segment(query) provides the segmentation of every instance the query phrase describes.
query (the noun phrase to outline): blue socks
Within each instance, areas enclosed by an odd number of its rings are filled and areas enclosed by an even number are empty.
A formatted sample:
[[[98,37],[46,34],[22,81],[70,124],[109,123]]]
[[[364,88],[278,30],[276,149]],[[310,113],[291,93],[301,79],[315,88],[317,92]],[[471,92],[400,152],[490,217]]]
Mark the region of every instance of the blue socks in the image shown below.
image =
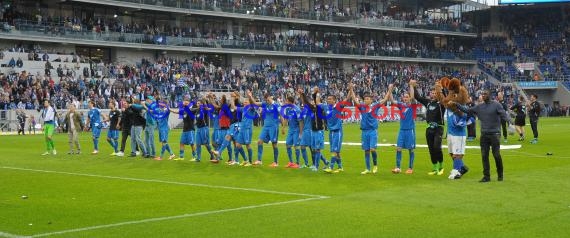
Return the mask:
[[[274,147],[273,149],[274,161],[276,163],[278,163],[278,157],[279,151],[278,147]]]
[[[315,158],[315,166],[317,170],[319,167],[321,155],[321,152],[320,151],[316,151],[314,152]]]
[[[232,147],[229,140],[228,142],[227,140],[228,146],[227,144],[228,154],[229,160],[227,161],[231,161],[232,160],[233,152]],[[224,143],[226,143],[225,140]]]
[[[252,153],[252,148],[248,148],[248,159],[251,164],[252,162],[252,157],[253,151]]]
[[[290,164],[291,163],[293,162],[292,157],[292,151],[291,147],[287,147],[287,153]]]
[[[410,149],[409,152],[409,157],[410,155],[409,162],[409,168],[412,169],[413,169],[413,166],[415,157],[415,153],[413,149]]]
[[[243,146],[239,147],[237,148],[239,149],[237,149],[240,155],[243,157],[244,161],[248,161],[248,158],[246,158],[245,152],[243,148]],[[238,157],[237,155],[236,158]]]
[[[261,161],[262,159],[263,149],[263,145],[258,145],[258,161]]]
[[[184,158],[184,154],[185,152],[182,148],[180,151],[180,158]]]
[[[301,154],[303,158],[305,164],[306,166],[310,165],[308,163],[307,151],[306,148],[302,148],[301,150]]]
[[[200,145],[198,145],[197,152],[197,160],[201,160],[201,156],[202,146]]]
[[[299,165],[300,163],[299,156],[300,158],[300,151],[297,147],[295,150],[295,152],[296,164]]]
[[[336,158],[339,170],[340,169],[342,169],[342,163],[340,155],[338,155],[340,156]]]
[[[332,156],[331,158],[330,165],[330,169],[333,169],[334,167],[334,165],[337,160],[336,156]]]
[[[462,159],[453,159],[453,169],[460,171],[463,166],[464,166],[463,161]]]
[[[396,167],[399,168],[401,167],[402,153],[401,151],[397,151],[396,154]]]
[[[376,151],[372,151],[370,152],[372,156],[373,165],[376,166],[377,166],[377,153]]]
[[[365,162],[366,168],[367,170],[371,170],[370,159],[370,151],[365,151]]]
[[[94,146],[94,150],[97,150],[98,152],[98,143],[99,139],[98,138],[94,138],[96,139],[93,139]]]

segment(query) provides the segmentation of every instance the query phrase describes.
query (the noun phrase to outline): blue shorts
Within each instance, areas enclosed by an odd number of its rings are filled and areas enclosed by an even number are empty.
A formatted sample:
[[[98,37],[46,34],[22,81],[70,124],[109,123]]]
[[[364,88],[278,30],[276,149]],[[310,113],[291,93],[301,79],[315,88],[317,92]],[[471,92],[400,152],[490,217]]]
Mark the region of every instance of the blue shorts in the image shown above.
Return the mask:
[[[340,153],[342,145],[343,134],[342,130],[336,130],[332,131],[329,131],[329,138],[330,148],[330,152],[335,153]]]
[[[168,143],[169,130],[167,129],[160,129],[158,130],[159,134],[159,141],[162,143]]]
[[[301,138],[300,140],[299,135],[299,131],[297,130],[289,130],[287,136],[286,141],[286,145],[289,146],[299,146]]]
[[[415,130],[413,129],[410,129],[406,130],[400,130],[398,135],[397,142],[397,147],[403,148],[406,149],[415,149],[416,145],[416,141]]]
[[[312,131],[311,136],[311,144],[310,148],[313,149],[318,149],[320,150],[324,149],[324,131]]]
[[[275,126],[276,127],[263,127],[259,137],[259,140],[263,141],[265,143],[271,142],[273,143],[277,143],[278,139],[279,131],[279,127]]]
[[[101,128],[97,127],[93,127],[92,130],[92,134],[93,138],[99,138],[101,133]]]
[[[234,123],[232,124],[231,124],[229,129],[227,131],[226,135],[228,135],[230,136],[235,140],[239,132],[240,127],[240,123]]]
[[[308,130],[310,131],[303,131],[303,134],[300,141],[300,146],[311,146],[311,141],[312,131]]]
[[[212,138],[213,142],[217,145],[221,145],[223,142],[227,133],[227,129],[215,129],[213,133]]]
[[[236,139],[236,142],[243,145],[247,145],[251,144],[252,134],[252,128],[240,128],[240,130]]]
[[[205,127],[201,127],[197,128],[196,135],[196,144],[199,145],[205,145],[209,144],[210,140],[209,139],[209,127],[207,126],[203,126]]]
[[[117,130],[108,130],[107,138],[117,140],[119,137],[119,131]]]
[[[376,149],[378,140],[377,131],[376,129],[371,129],[373,130],[362,130],[361,140],[362,142],[362,149],[365,150]]]
[[[195,143],[195,131],[193,130],[189,131],[187,131],[182,133],[180,141],[180,144],[189,145],[194,145]]]

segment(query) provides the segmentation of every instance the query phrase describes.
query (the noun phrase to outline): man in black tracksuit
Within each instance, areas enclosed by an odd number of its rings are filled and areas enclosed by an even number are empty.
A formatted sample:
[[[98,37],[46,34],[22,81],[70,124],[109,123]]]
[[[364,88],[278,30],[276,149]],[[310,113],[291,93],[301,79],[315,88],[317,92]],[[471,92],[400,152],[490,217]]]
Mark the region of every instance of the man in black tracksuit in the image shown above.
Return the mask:
[[[443,155],[441,147],[444,128],[444,117],[445,107],[439,102],[443,97],[443,92],[437,92],[434,88],[430,93],[430,99],[421,96],[417,93],[415,93],[416,81],[412,79],[409,84],[411,88],[411,96],[426,107],[426,122],[428,123],[426,131],[426,138],[430,154],[430,156],[433,168],[429,175],[441,175],[444,173],[443,164]]]
[[[497,100],[502,106],[505,111],[508,111],[509,108],[508,107],[505,100],[504,99],[504,94],[503,92],[499,92],[497,98]],[[501,120],[501,125],[503,138],[503,142],[506,143],[507,141],[507,122],[502,119]]]
[[[133,111],[129,104],[122,108],[123,110],[120,121],[121,121],[120,129],[122,130],[121,142],[121,146],[119,154],[119,156],[124,156],[124,154],[126,143],[127,140],[130,135],[131,127],[132,127],[132,123],[131,119],[133,118]]]
[[[512,125],[510,117],[506,113],[501,104],[496,101],[490,100],[490,92],[486,90],[481,93],[484,102],[466,110],[470,114],[475,114],[478,118],[480,122],[481,134],[480,143],[483,167],[483,177],[479,182],[490,182],[490,176],[489,153],[491,148],[496,165],[498,178],[498,181],[503,181],[503,165],[500,152],[501,120],[505,121]]]
[[[536,94],[532,94],[530,98],[530,102],[527,106],[529,118],[530,119],[531,129],[532,129],[534,138],[529,142],[535,145],[538,141],[538,130],[537,126],[539,118],[541,111],[541,107],[538,101],[537,102],[538,97]]]

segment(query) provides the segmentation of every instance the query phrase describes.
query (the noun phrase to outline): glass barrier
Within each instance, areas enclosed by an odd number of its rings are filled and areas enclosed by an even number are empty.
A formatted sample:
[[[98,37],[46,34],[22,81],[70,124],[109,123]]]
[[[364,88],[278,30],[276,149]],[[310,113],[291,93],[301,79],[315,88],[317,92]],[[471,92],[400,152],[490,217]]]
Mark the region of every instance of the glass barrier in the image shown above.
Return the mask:
[[[114,0],[116,1],[175,8],[233,13],[273,17],[302,19],[309,20],[346,23],[369,26],[378,26],[400,28],[408,28],[467,33],[476,33],[476,29],[471,24],[454,22],[450,23],[427,19],[405,20],[399,20],[382,17],[366,17],[362,16],[354,10],[348,11],[319,11],[311,10],[309,11],[301,9],[285,7],[281,5],[270,4],[262,5],[246,5],[231,1],[195,0]]]
[[[155,35],[149,34],[105,31],[103,30],[89,29],[85,26],[73,25],[62,23],[40,24],[31,21],[15,20],[14,31],[4,31],[4,33],[66,38],[73,39],[119,42],[154,45],[185,46],[224,49],[257,50],[308,53],[332,54],[374,56],[401,57],[443,59],[455,60],[453,59],[473,60],[473,55],[469,53],[460,53],[441,51],[421,51],[414,49],[391,50],[381,49],[372,49],[358,47],[354,45],[348,47],[343,43],[332,43],[326,47],[313,44],[298,45],[290,44],[285,44],[279,41],[275,42],[260,42],[225,39],[194,38],[178,36]]]

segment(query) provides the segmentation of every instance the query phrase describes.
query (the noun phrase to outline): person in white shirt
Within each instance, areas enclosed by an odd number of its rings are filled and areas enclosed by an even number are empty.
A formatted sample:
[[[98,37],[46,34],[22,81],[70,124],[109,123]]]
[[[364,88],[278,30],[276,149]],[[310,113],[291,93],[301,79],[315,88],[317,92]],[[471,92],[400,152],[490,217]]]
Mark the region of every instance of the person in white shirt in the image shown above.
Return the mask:
[[[46,99],[44,102],[44,108],[41,112],[41,117],[44,124],[44,134],[46,145],[46,152],[41,155],[48,155],[51,153],[54,155],[58,154],[57,153],[54,145],[53,138],[52,138],[54,133],[56,120],[55,115],[55,109],[49,105],[49,103]]]

